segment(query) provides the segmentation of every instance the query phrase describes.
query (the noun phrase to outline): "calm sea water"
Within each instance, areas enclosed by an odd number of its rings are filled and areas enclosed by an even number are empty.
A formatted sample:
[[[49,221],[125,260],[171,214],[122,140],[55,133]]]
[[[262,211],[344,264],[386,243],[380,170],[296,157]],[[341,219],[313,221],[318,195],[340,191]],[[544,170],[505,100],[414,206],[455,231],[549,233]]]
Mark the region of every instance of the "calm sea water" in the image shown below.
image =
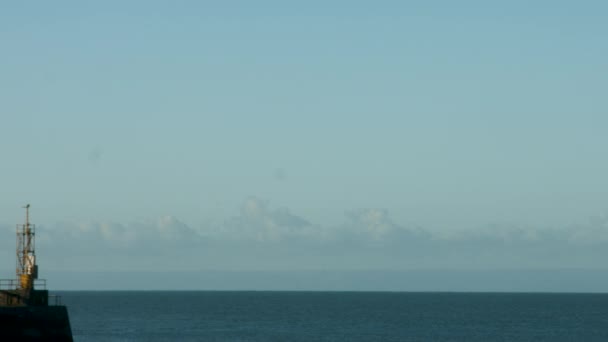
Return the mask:
[[[470,293],[376,293],[354,292],[211,292],[62,292],[63,302],[68,305],[75,341],[353,341],[608,341],[608,294],[526,294]]]

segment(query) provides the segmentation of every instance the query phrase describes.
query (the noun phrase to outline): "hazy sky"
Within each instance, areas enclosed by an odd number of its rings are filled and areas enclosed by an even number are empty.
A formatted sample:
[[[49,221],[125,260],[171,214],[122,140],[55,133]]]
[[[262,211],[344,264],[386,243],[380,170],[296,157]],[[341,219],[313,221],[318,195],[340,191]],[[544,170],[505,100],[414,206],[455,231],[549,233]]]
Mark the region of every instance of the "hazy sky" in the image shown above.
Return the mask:
[[[283,241],[284,234],[315,235],[335,244],[346,239],[332,233],[368,224],[368,241],[380,241],[377,235],[407,227],[449,235],[455,231],[513,226],[522,234],[585,225],[585,240],[604,239],[605,220],[595,226],[587,222],[608,212],[608,109],[606,91],[608,84],[608,2],[602,1],[309,1],[268,1],[4,1],[0,6],[0,222],[11,231],[14,223],[22,221],[21,204],[32,203],[36,222],[48,228],[69,227],[108,238],[111,247],[127,244],[143,226],[162,233],[167,226],[185,236],[247,235],[258,241]],[[377,260],[369,266],[395,268],[389,254]],[[301,233],[300,227],[313,227],[314,233]],[[506,265],[519,266],[518,260],[502,261]],[[310,260],[303,264],[313,268],[320,263]],[[225,267],[239,268],[237,261]]]

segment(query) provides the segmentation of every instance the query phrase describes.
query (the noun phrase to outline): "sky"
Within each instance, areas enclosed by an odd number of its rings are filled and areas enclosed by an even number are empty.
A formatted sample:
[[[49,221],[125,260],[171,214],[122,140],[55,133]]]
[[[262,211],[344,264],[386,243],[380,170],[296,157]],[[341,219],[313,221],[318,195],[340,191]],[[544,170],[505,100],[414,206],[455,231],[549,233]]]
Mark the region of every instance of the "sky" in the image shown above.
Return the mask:
[[[22,205],[29,202],[49,268],[114,270],[133,269],[311,269],[512,268],[602,267],[608,233],[608,160],[604,156],[608,118],[605,91],[608,80],[606,2],[600,1],[375,1],[131,1],[1,2],[0,11],[0,207],[2,269],[11,269],[14,224],[23,221]],[[66,250],[78,250],[82,258],[68,258]]]

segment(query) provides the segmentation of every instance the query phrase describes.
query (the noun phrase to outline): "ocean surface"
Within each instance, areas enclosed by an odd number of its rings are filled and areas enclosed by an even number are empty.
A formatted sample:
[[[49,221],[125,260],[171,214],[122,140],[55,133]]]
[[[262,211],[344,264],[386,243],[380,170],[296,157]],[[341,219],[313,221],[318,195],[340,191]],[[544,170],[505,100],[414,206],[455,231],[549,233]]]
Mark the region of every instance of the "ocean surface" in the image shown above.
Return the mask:
[[[136,292],[109,291],[105,292],[58,292],[69,311],[73,335],[76,342],[97,341],[485,341],[608,341],[608,294],[454,293],[316,292]]]

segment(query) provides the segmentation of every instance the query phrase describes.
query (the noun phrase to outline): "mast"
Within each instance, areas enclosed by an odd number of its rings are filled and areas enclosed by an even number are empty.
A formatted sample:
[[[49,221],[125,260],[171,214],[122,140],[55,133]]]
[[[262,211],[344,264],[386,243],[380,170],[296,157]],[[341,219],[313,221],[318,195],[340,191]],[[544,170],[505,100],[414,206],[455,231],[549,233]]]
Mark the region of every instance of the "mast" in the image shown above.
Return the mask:
[[[35,225],[31,224],[29,220],[29,211],[30,205],[28,204],[22,208],[26,208],[25,224],[17,225],[17,267],[16,271],[21,290],[32,290],[33,288],[34,279],[38,279],[38,267],[36,263],[35,248]]]

